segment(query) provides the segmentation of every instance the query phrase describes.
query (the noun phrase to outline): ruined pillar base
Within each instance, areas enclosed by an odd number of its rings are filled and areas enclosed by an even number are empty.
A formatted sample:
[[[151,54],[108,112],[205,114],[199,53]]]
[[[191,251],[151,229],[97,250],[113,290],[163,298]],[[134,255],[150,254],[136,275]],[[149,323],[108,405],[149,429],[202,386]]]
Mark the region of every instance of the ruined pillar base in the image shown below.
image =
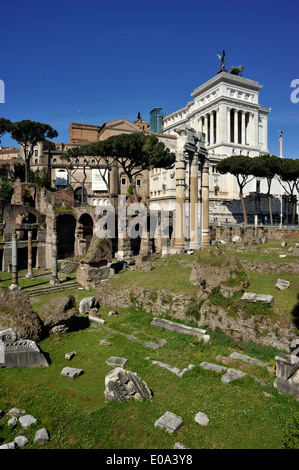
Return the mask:
[[[60,284],[61,282],[57,277],[56,279],[52,279],[50,280],[50,284],[53,285]]]
[[[12,284],[9,286],[9,290],[13,291],[20,290],[21,290],[21,287],[17,284]]]
[[[35,279],[33,273],[28,272],[25,277],[28,278],[32,279],[33,281]]]

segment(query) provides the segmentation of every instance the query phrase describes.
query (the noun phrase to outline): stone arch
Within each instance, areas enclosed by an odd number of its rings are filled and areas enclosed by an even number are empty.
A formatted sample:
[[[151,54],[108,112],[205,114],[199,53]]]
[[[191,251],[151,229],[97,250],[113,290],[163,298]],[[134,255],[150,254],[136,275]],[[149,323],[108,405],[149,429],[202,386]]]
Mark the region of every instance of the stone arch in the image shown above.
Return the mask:
[[[57,244],[57,253],[58,259],[62,259],[70,257],[74,257],[75,232],[76,224],[76,218],[71,214],[67,213],[65,214],[61,214],[56,217]]]
[[[87,240],[86,241],[86,248],[88,249],[89,246],[93,235],[93,231],[94,225],[93,219],[90,214],[86,213],[85,213],[80,216],[80,217],[78,221],[81,226],[83,239]]]

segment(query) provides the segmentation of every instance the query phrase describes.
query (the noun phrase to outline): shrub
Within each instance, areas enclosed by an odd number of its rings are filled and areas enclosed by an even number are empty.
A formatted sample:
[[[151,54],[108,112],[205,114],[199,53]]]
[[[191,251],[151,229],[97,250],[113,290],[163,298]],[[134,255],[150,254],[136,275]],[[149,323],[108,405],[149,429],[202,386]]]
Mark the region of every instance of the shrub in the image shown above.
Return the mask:
[[[298,414],[294,416],[293,416],[289,422],[287,424],[285,433],[283,439],[283,444],[284,448],[291,449],[299,449],[299,414]]]

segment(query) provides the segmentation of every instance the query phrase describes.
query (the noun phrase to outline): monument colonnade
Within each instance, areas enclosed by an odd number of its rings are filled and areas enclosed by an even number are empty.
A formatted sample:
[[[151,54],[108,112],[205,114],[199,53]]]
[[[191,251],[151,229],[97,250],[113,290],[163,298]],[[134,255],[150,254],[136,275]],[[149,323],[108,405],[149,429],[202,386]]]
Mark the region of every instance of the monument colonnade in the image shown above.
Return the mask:
[[[198,122],[198,130],[206,135],[206,142],[208,146],[224,141],[237,144],[255,146],[257,146],[255,129],[256,127],[256,115],[253,111],[239,109],[232,106],[220,106],[215,109],[199,117]]]

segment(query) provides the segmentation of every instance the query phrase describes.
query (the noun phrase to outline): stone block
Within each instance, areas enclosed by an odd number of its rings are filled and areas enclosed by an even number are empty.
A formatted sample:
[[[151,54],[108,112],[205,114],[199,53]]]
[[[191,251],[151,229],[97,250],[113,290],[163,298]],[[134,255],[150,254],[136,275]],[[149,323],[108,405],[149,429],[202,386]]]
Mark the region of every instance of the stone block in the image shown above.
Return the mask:
[[[210,363],[204,361],[200,363],[200,367],[201,367],[207,370],[211,370],[216,372],[221,373],[227,370],[227,367],[221,366],[216,364]]]
[[[89,312],[94,306],[95,308],[95,297],[93,296],[91,297],[86,297],[81,300],[79,306],[79,310],[80,314],[85,314]]]
[[[11,443],[7,443],[0,446],[0,449],[15,449],[16,447],[16,446],[15,442],[9,442]]]
[[[110,366],[117,367],[125,368],[123,367],[125,367],[127,363],[127,359],[125,358],[113,356],[106,360],[106,364]]]
[[[274,303],[274,297],[270,295],[260,294],[250,293],[248,292],[243,295],[241,299],[242,300],[246,302],[258,302],[265,303],[271,305]]]
[[[183,423],[182,418],[178,416],[171,412],[167,411],[164,415],[159,418],[155,423],[155,427],[159,427],[163,428],[165,427],[168,432],[172,433],[180,429]]]
[[[77,378],[77,377],[83,373],[83,371],[82,369],[66,367],[61,371],[61,375],[65,377],[67,377],[73,379]]]
[[[36,424],[38,420],[31,415],[24,415],[26,416],[21,416],[19,419],[19,421],[23,428],[27,428],[31,426],[32,424]]]
[[[170,332],[175,332],[187,334],[194,335],[199,339],[203,339],[204,335],[206,334],[206,330],[191,327],[186,325],[155,317],[152,322],[151,325],[156,328],[163,329]]]
[[[120,367],[117,367],[108,373],[105,378],[105,397],[109,399],[113,399],[117,401],[127,401],[132,398],[138,400],[147,399],[152,400],[152,393],[147,384],[139,378],[137,374],[131,371],[127,371]]]
[[[203,426],[207,426],[209,423],[209,419],[206,414],[202,412],[198,412],[195,417],[195,421],[199,424]]]
[[[42,428],[37,431],[34,438],[34,442],[39,444],[42,445],[48,442],[49,440],[49,436],[47,431],[46,428]]]
[[[71,360],[72,359],[76,356],[77,353],[74,351],[72,352],[66,353],[65,355],[65,359]]]
[[[251,358],[251,357],[237,352],[233,352],[229,357],[233,359],[241,360],[252,364],[261,366],[266,367],[268,364],[260,360],[255,358]]]
[[[18,423],[18,419],[15,417],[13,417],[9,419],[7,424],[9,424],[7,425],[13,428],[16,427],[17,423]]]
[[[23,415],[25,414],[25,410],[16,408],[13,408],[9,410],[8,414],[12,416],[18,416]]]
[[[277,279],[277,281],[275,287],[276,287],[280,290],[283,290],[289,288],[290,284],[290,282],[286,280],[281,279]]]
[[[18,448],[24,447],[28,442],[28,438],[24,436],[17,436],[14,440],[14,441]]]
[[[234,380],[245,377],[247,374],[239,370],[229,368],[225,374],[221,377],[221,381],[224,383],[228,383]]]

